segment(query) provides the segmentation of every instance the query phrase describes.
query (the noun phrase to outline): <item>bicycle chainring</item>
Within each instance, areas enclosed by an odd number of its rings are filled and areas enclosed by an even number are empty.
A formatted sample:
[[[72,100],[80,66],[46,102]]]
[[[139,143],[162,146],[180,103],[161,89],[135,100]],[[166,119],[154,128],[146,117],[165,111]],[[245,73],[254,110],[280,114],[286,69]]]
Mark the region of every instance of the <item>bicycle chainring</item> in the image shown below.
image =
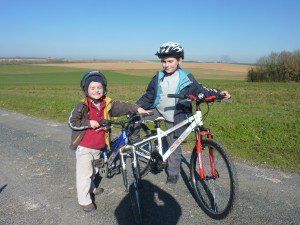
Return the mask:
[[[108,174],[108,167],[107,163],[105,163],[100,167],[99,168],[99,172],[98,172],[101,177],[106,178]]]
[[[153,151],[150,155],[151,159],[150,157],[150,171],[155,174],[159,173],[164,170],[168,166],[167,162],[163,162],[162,156],[156,151]]]

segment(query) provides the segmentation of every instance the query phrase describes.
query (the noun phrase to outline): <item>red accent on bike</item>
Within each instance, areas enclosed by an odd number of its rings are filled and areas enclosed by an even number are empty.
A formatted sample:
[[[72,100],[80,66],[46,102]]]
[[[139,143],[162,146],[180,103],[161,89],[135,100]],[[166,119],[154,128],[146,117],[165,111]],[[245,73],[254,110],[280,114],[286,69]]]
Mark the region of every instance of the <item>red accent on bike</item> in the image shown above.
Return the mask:
[[[197,151],[199,163],[199,171],[200,179],[204,180],[206,177],[204,168],[203,163],[202,152],[203,148],[202,143],[202,137],[200,132],[198,132],[197,135],[196,149]]]
[[[187,96],[189,97],[188,98],[193,101],[200,99],[199,98],[199,97],[191,94]]]
[[[208,139],[212,139],[213,138],[213,134],[208,130],[203,130],[197,133],[197,151],[199,160],[199,166],[200,164],[199,171],[200,177],[201,179],[205,179],[206,175],[205,174],[203,163],[202,153],[203,149],[202,144],[202,136],[207,136]],[[210,168],[212,176],[216,177],[214,178],[219,178],[219,175],[216,169],[215,164],[213,150],[211,147],[209,150],[209,152]],[[199,148],[198,146],[201,146],[201,149],[198,149]],[[199,142],[200,139],[200,144]]]
[[[211,173],[215,178],[219,178],[219,175],[216,169],[215,164],[213,150],[211,147],[209,150],[209,157],[210,161]]]
[[[210,103],[210,102],[214,102],[216,100],[217,96],[213,95],[205,98],[205,102]]]
[[[207,138],[212,139],[213,139],[213,135],[210,131],[206,130],[204,130],[200,132],[200,135],[203,136],[207,136]]]

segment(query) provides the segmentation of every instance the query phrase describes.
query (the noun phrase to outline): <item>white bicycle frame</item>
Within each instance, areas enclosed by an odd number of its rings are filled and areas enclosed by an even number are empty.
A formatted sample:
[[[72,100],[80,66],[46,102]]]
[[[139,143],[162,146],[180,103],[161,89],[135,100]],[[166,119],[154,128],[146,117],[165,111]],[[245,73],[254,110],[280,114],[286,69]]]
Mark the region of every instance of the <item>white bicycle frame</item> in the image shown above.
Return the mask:
[[[162,157],[163,161],[165,162],[168,158],[176,149],[189,135],[196,127],[201,126],[203,125],[202,116],[202,112],[200,111],[196,111],[196,113],[192,116],[171,128],[165,131],[164,132],[161,128],[157,128],[157,134],[141,141],[133,144],[134,146],[138,146],[150,140],[158,139],[158,143],[157,148],[159,153]],[[190,124],[180,136],[175,141],[169,148],[165,153],[163,153],[162,142],[162,138],[167,136],[171,133],[175,131],[189,123],[191,123]],[[150,156],[143,155],[140,156],[150,159]],[[139,151],[136,151],[136,154],[140,155]]]
[[[134,145],[126,145],[122,147],[119,150],[119,151],[121,158],[121,163],[123,170],[125,170],[126,164],[124,158],[124,156],[128,154],[127,152],[129,151],[132,152],[133,158],[133,167],[136,168],[137,168],[137,162],[136,153],[136,149]]]

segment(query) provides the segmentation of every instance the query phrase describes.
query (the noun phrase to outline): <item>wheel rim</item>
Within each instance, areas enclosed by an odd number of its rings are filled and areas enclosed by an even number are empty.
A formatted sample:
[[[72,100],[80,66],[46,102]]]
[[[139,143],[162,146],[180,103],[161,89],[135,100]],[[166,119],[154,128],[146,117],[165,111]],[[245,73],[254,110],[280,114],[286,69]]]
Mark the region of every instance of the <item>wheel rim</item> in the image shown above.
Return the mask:
[[[223,156],[214,146],[211,146],[214,154],[214,159],[217,172],[219,174],[219,178],[214,178],[210,170],[211,170],[209,160],[209,147],[206,145],[204,145],[202,155],[203,159],[203,163],[207,179],[204,180],[200,179],[199,170],[199,162],[197,154],[194,160],[194,164],[193,171],[194,175],[193,178],[193,182],[196,192],[199,201],[201,201],[203,205],[205,210],[209,213],[219,215],[226,213],[231,204],[232,198],[232,185],[231,172],[229,169],[228,165]]]

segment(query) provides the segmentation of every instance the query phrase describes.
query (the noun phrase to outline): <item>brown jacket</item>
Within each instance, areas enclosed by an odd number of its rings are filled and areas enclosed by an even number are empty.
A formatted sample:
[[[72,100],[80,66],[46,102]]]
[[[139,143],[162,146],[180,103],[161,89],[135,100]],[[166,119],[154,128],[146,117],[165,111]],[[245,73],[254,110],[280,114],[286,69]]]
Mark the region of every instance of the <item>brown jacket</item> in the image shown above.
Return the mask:
[[[68,120],[68,124],[72,130],[70,149],[76,150],[84,135],[86,130],[87,129],[91,128],[90,123],[88,117],[88,111],[89,111],[86,99],[84,99],[73,109]],[[112,101],[109,97],[105,97],[106,105],[104,112],[104,119],[108,119],[108,120],[112,117],[117,117],[128,114],[136,113],[139,106],[134,104],[131,104],[119,101]],[[110,144],[110,134],[106,132],[105,138],[106,144],[109,150]]]

